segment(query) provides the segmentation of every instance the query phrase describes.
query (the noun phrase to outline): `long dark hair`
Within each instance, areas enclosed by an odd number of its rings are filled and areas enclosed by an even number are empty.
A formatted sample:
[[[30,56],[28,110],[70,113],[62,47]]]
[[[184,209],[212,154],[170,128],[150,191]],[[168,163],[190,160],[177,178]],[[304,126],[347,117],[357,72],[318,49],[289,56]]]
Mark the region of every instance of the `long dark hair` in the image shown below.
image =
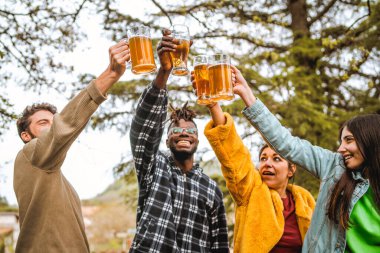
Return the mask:
[[[364,162],[362,166],[364,177],[369,179],[370,185],[374,193],[375,204],[380,215],[380,114],[370,114],[368,115],[363,115],[352,118],[343,124],[340,130],[340,137],[341,137],[344,126],[353,134],[359,150],[364,158]],[[346,169],[339,180],[334,187],[328,205],[328,218],[343,228],[348,229],[350,225],[349,222],[349,209],[354,189],[358,182],[354,180],[351,170]]]

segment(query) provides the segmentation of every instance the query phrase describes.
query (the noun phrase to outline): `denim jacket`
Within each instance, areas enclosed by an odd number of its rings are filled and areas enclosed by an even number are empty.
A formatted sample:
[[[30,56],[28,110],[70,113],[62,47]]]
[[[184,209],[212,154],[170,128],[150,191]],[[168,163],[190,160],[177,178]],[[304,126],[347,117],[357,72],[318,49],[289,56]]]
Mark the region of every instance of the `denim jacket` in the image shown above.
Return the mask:
[[[312,253],[317,252],[344,252],[346,245],[346,233],[338,225],[333,223],[327,216],[327,208],[330,192],[345,170],[343,158],[340,154],[332,152],[317,146],[313,146],[310,142],[292,136],[288,129],[282,126],[275,116],[270,112],[259,99],[252,106],[243,110],[243,114],[249,121],[260,133],[268,143],[271,146],[283,157],[304,168],[321,180],[318,197],[314,213],[312,217],[312,221],[304,241],[302,252]],[[363,178],[360,172],[354,172],[353,177],[359,181],[353,193],[350,208],[350,213],[358,200],[365,194],[369,187],[369,180]]]

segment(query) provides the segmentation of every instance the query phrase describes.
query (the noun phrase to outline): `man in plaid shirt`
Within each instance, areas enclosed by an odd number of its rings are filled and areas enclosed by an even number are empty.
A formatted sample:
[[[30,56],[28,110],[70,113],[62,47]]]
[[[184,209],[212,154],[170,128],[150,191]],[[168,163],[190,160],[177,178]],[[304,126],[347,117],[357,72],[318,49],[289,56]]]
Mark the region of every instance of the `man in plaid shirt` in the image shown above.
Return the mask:
[[[137,213],[137,228],[130,252],[184,253],[203,252],[229,252],[228,243],[226,217],[222,193],[214,181],[204,174],[198,164],[194,164],[194,155],[199,141],[197,127],[192,119],[196,115],[185,107],[172,113],[166,143],[171,152],[167,155],[158,151],[165,125],[167,113],[168,95],[166,83],[173,66],[169,57],[169,52],[174,51],[179,41],[169,37],[170,31],[165,30],[163,38],[157,48],[161,66],[154,81],[144,91],[140,98],[132,124],[130,134],[130,139],[139,185],[139,195]]]

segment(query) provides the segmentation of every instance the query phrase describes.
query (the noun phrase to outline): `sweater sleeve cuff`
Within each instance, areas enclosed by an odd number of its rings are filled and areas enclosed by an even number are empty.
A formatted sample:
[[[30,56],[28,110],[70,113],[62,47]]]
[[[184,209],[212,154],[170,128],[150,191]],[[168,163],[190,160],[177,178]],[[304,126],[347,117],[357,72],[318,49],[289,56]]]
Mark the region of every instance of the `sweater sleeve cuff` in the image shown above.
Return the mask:
[[[229,133],[232,128],[233,124],[233,119],[231,115],[227,113],[223,113],[226,118],[226,123],[223,125],[219,125],[215,127],[214,128],[214,124],[213,120],[210,120],[206,126],[204,132],[205,136],[207,137],[209,141],[222,140],[226,139],[227,138]]]
[[[92,99],[95,103],[99,105],[108,98],[102,94],[96,86],[95,84],[95,80],[94,80],[92,81],[91,81],[89,85],[88,85],[86,89]]]

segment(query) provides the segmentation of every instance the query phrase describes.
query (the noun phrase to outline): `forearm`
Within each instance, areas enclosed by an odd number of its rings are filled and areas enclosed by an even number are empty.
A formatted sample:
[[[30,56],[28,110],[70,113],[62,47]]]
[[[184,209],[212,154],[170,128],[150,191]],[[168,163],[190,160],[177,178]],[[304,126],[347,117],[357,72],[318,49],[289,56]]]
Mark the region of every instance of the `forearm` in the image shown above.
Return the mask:
[[[209,111],[212,117],[213,123],[214,126],[223,125],[226,123],[226,119],[224,114],[219,104],[217,103],[208,106]]]
[[[97,78],[95,80],[95,84],[98,90],[104,95],[106,94],[108,90],[112,87],[112,85],[118,81],[120,77],[120,75],[115,72],[111,71],[112,70],[107,69]]]
[[[241,94],[241,98],[245,104],[247,108],[251,106],[256,102],[256,98],[251,91],[250,92],[246,92],[243,94]]]
[[[160,67],[156,76],[155,80],[153,81],[153,85],[158,88],[161,89],[165,89],[166,87],[167,81],[169,77],[170,73],[171,72]]]

